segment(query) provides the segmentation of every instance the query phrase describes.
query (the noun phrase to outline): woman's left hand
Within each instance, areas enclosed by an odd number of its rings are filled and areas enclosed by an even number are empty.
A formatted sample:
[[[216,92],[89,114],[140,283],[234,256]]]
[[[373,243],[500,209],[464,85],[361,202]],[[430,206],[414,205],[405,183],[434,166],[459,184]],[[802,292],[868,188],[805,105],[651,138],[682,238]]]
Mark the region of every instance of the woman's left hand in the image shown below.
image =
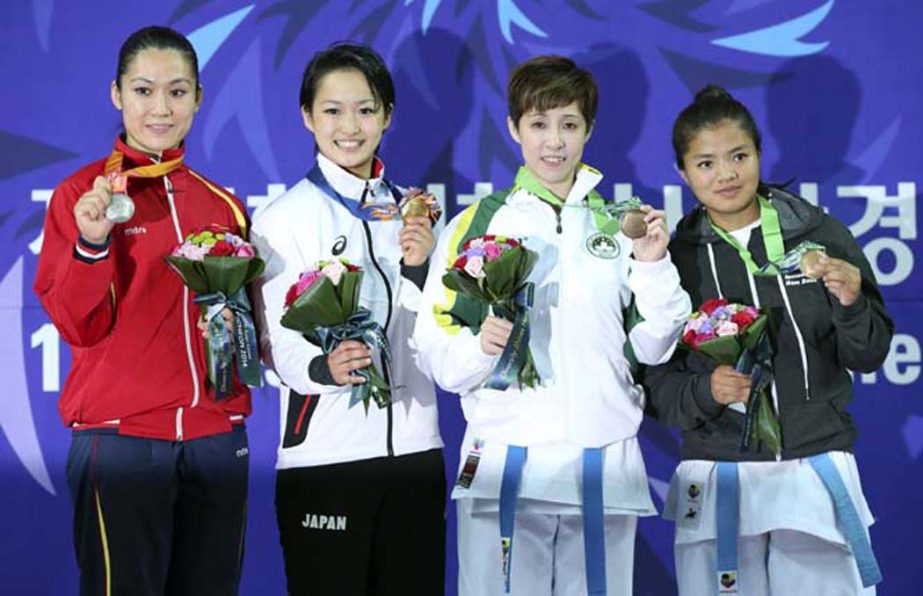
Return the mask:
[[[647,232],[644,236],[634,239],[632,252],[635,259],[639,261],[652,262],[662,259],[666,253],[669,240],[669,235],[667,231],[665,214],[664,210],[657,210],[649,205],[642,205],[640,209],[645,215],[644,220],[647,224]]]
[[[233,330],[233,313],[230,308],[226,307],[221,312],[226,328],[233,342],[234,335]],[[198,319],[197,326],[203,338],[208,341],[210,337],[208,329],[208,322],[205,317],[204,311],[201,317]]]
[[[850,306],[856,301],[861,291],[861,273],[857,267],[846,261],[824,255],[818,260],[818,265],[826,270],[822,280],[827,290],[844,306]]]
[[[418,266],[425,263],[433,249],[435,242],[435,236],[432,230],[432,223],[428,217],[410,217],[405,220],[399,236],[399,242],[401,247],[404,264],[408,266]]]

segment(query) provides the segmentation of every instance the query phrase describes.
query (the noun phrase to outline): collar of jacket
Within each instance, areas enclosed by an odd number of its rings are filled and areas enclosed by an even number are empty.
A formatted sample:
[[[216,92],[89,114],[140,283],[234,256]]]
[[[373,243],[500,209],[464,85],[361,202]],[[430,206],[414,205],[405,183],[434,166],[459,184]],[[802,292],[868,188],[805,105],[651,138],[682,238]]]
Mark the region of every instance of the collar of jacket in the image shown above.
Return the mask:
[[[361,200],[367,186],[372,197],[378,197],[382,191],[387,191],[390,198],[390,191],[384,183],[384,174],[385,170],[383,162],[376,156],[372,168],[375,177],[366,180],[359,177],[338,165],[319,152],[316,157],[318,166],[331,187],[343,197],[357,201]]]
[[[821,225],[825,214],[822,209],[811,204],[807,200],[780,187],[760,184],[759,193],[769,200],[778,213],[780,226],[784,239],[802,236]],[[676,237],[690,244],[710,244],[721,240],[711,227],[706,210],[702,205],[698,205],[677,224]]]
[[[578,167],[574,184],[567,196],[563,201],[539,182],[525,166],[521,166],[517,173],[512,191],[522,189],[536,196],[556,208],[566,203],[572,203],[579,202],[595,188],[603,178],[601,172],[588,165],[581,163]]]
[[[181,143],[178,147],[166,150],[162,152],[159,159],[128,145],[123,138],[124,135],[120,135],[116,140],[114,150],[121,152],[123,155],[123,161],[122,170],[126,170],[136,166],[141,166],[168,161],[184,156],[185,150],[185,142]]]

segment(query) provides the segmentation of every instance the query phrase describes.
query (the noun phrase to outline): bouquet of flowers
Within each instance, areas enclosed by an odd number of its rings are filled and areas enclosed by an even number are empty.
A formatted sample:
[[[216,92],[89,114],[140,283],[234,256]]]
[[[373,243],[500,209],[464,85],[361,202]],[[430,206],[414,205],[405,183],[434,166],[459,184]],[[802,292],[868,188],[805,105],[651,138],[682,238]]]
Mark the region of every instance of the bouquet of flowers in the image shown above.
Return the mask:
[[[489,306],[495,315],[514,323],[508,342],[495,369],[484,386],[493,389],[504,390],[517,380],[521,386],[533,387],[540,381],[529,346],[530,330],[529,312],[533,299],[533,284],[526,281],[538,259],[537,253],[524,247],[521,242],[511,238],[495,235],[485,235],[472,238],[463,244],[461,253],[442,278],[445,287],[479,303]]]
[[[287,292],[281,324],[285,327],[302,333],[308,340],[322,348],[324,354],[330,354],[343,340],[354,339],[379,350],[382,364],[386,374],[390,372],[390,351],[387,338],[381,326],[372,319],[370,311],[358,305],[363,273],[361,268],[341,258],[337,260],[318,262],[315,268],[304,271]],[[391,387],[373,363],[353,372],[367,380],[366,383],[352,385],[350,408],[361,401],[367,413],[371,399],[382,409],[391,403]]]
[[[746,406],[746,419],[741,438],[741,451],[756,449],[764,442],[777,456],[781,451],[781,431],[769,392],[769,388],[772,378],[772,350],[766,330],[767,317],[752,306],[728,303],[725,298],[707,300],[699,310],[691,315],[684,328],[681,344],[687,348],[708,357],[717,363],[731,365],[740,373],[751,374],[752,382],[749,396]]]
[[[201,306],[208,326],[208,338],[206,342],[206,354],[208,366],[208,378],[215,390],[217,399],[224,399],[233,390],[233,369],[236,361],[237,372],[242,382],[255,386],[261,386],[256,334],[251,313],[252,309],[245,290],[246,284],[263,272],[264,262],[256,256],[254,248],[242,238],[216,225],[195,230],[164,259],[178,273],[188,287],[196,293],[195,302]],[[228,332],[221,311],[228,307],[233,313],[233,339]]]

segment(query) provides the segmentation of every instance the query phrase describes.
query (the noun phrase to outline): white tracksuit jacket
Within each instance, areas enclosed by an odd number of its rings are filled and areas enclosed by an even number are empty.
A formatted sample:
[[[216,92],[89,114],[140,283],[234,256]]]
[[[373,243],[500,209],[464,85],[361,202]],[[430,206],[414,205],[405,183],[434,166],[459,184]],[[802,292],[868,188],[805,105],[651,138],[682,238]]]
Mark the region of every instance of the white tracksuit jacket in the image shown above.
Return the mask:
[[[415,285],[400,274],[401,249],[398,242],[401,220],[364,222],[306,178],[256,213],[250,238],[266,262],[265,274],[258,280],[255,311],[261,315],[261,343],[263,358],[284,383],[280,413],[281,434],[277,465],[279,469],[340,463],[390,455],[402,455],[442,447],[433,384],[416,368],[408,345],[421,293]],[[323,352],[299,333],[280,326],[286,292],[304,270],[315,265],[316,261],[344,257],[365,269],[360,302],[386,330],[392,351],[392,406],[381,410],[372,402],[367,416],[361,404],[348,408],[350,387],[320,384],[309,378],[309,362]],[[354,176],[318,153],[317,162],[328,182],[342,196],[357,200],[367,191],[367,201],[389,201],[391,192],[381,176],[366,181]]]

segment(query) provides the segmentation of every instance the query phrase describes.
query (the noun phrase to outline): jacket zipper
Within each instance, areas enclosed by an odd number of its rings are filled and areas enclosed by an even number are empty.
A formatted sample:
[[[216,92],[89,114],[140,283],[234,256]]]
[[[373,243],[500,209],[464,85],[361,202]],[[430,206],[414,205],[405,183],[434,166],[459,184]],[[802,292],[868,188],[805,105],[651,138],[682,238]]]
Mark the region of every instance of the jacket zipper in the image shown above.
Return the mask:
[[[386,337],[392,313],[392,290],[388,279],[377,260],[375,254],[372,239],[371,231],[367,221],[362,220],[362,224],[365,232],[370,258],[374,267],[378,272],[384,282],[388,303],[388,308],[384,328]],[[393,443],[393,419],[392,404],[389,403],[387,407],[387,437],[386,444],[388,456],[394,456]],[[390,386],[391,380],[387,370],[383,368],[384,381]]]
[[[184,335],[187,358],[193,382],[193,398],[190,407],[196,407],[199,400],[199,380],[193,356],[190,325],[188,314],[189,296],[189,288],[183,285],[183,315]],[[178,243],[182,243],[183,239],[173,193],[173,186],[168,177],[163,176],[167,198]],[[184,431],[182,418],[183,414],[183,407],[179,407],[176,414],[176,440],[183,440]]]
[[[791,320],[795,333],[799,348],[799,353],[801,358],[803,369],[803,379],[805,391],[805,399],[810,401],[810,389],[808,363],[807,353],[804,340],[793,311],[782,276],[781,275],[776,277],[788,315]]]

